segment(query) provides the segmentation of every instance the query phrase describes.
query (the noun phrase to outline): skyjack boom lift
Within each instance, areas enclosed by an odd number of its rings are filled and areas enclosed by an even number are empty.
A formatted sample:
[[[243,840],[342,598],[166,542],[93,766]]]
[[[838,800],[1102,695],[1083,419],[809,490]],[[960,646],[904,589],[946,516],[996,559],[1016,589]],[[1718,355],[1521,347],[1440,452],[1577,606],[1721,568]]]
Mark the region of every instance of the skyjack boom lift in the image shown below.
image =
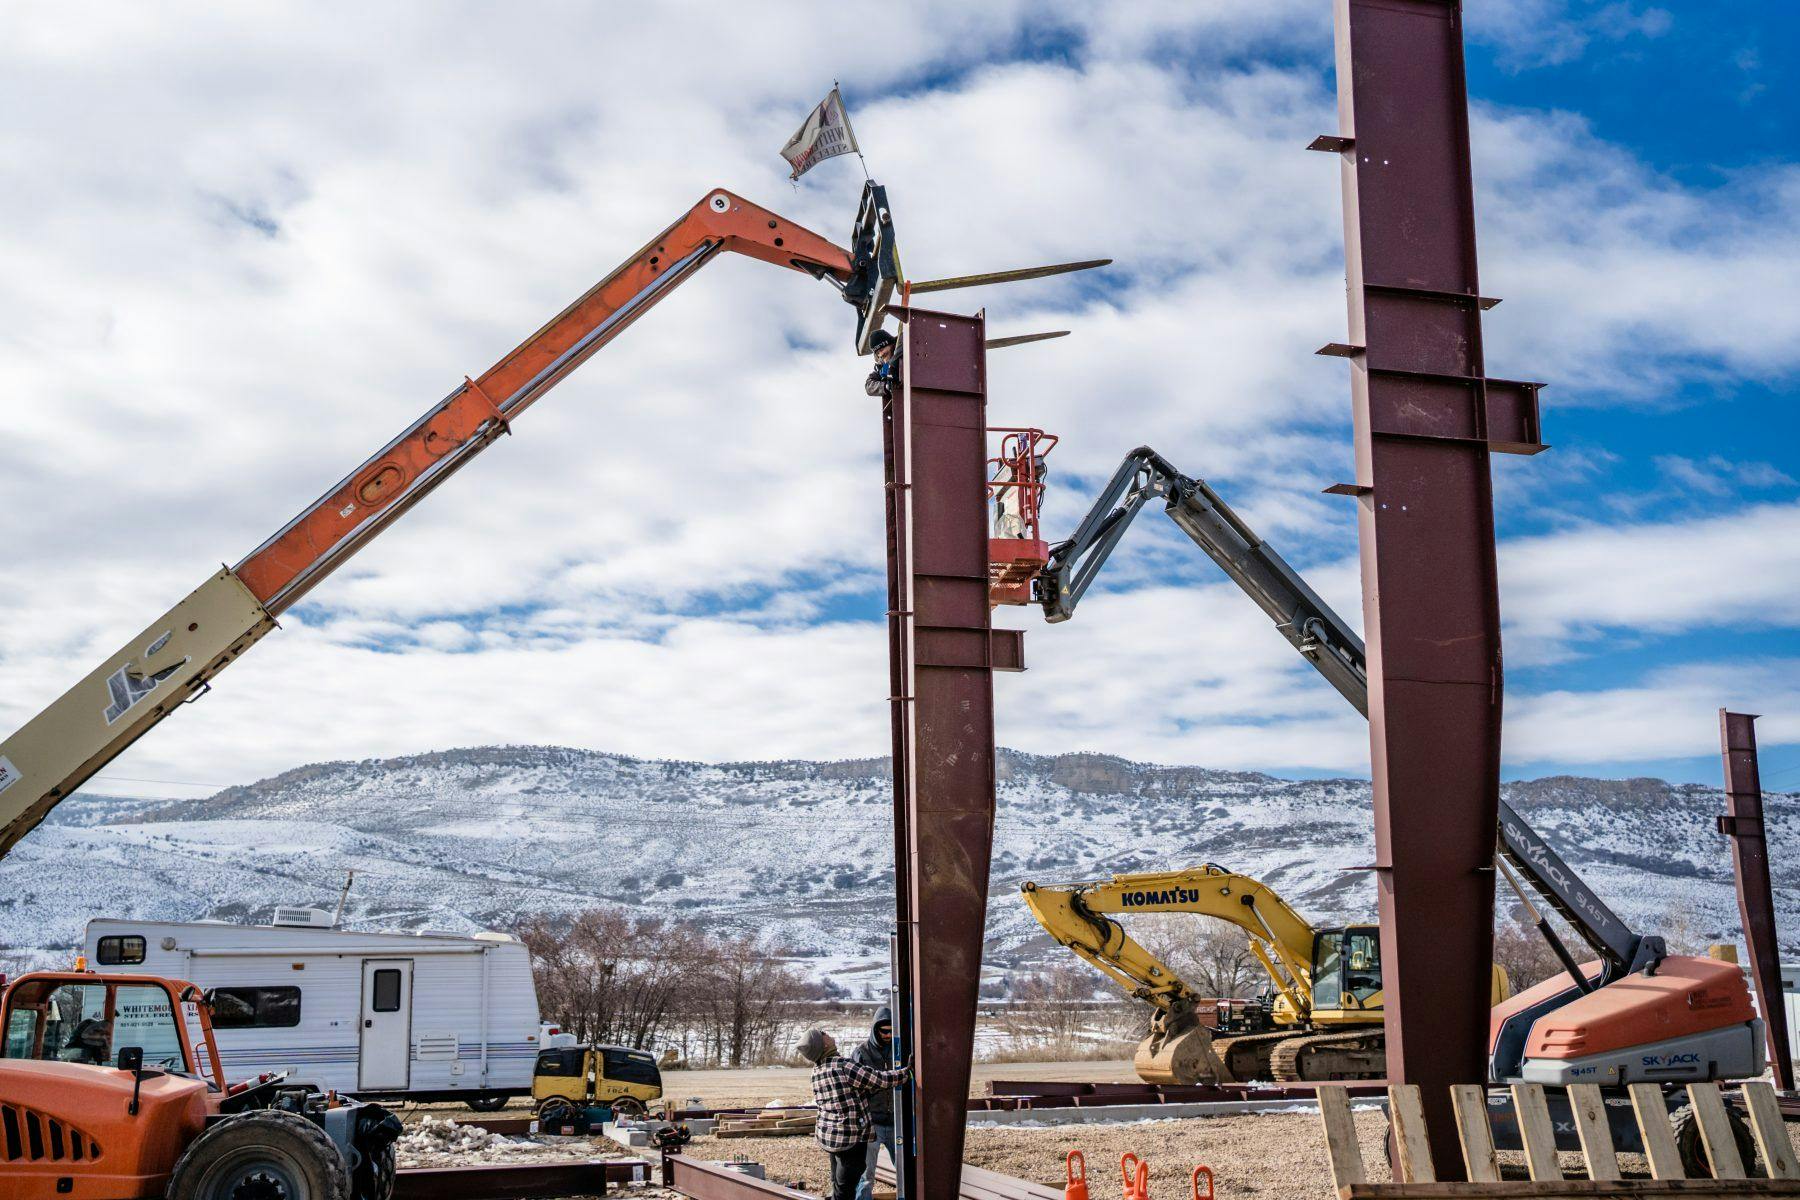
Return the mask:
[[[1500,866],[1566,970],[1566,978],[1557,975],[1494,1007],[1490,1035],[1490,1071],[1493,1081],[1615,1084],[1754,1077],[1763,1067],[1761,1020],[1755,1016],[1741,972],[1733,965],[1705,958],[1668,955],[1662,938],[1633,932],[1502,798],[1497,841]],[[1203,481],[1185,476],[1148,446],[1127,455],[1072,536],[1050,548],[1044,570],[1030,584],[1049,622],[1067,621],[1137,514],[1160,497],[1171,520],[1264,610],[1285,638],[1363,715],[1369,710],[1364,642],[1332,608]],[[1525,895],[1520,878],[1576,931],[1598,957],[1580,965]]]

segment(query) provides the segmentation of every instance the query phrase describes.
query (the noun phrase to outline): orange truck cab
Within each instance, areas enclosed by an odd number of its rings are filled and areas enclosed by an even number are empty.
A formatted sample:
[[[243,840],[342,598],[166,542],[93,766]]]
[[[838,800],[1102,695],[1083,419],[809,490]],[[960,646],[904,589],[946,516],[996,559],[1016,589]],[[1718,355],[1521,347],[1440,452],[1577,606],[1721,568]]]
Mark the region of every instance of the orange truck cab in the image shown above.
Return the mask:
[[[26,973],[4,989],[0,1009],[0,1200],[148,1200],[195,1200],[239,1193],[247,1183],[272,1200],[315,1200],[352,1195],[358,1200],[387,1200],[393,1187],[393,1143],[399,1123],[378,1106],[338,1100],[267,1076],[227,1088],[221,1076],[206,997],[192,983],[143,975],[103,975],[77,971]]]

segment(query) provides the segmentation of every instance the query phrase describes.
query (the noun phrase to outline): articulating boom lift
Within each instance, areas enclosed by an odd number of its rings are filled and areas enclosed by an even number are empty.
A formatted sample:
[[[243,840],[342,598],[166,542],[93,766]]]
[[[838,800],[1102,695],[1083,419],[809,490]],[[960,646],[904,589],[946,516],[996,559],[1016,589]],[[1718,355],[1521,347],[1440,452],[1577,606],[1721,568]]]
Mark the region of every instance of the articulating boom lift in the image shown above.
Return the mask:
[[[1706,958],[1668,955],[1662,938],[1633,932],[1502,799],[1496,841],[1501,869],[1534,916],[1538,915],[1515,875],[1564,918],[1598,958],[1580,965],[1543,918],[1536,923],[1566,970],[1494,1007],[1490,1033],[1490,1071],[1493,1081],[1618,1084],[1754,1077],[1763,1069],[1763,1034],[1738,967]],[[1364,642],[1207,484],[1181,474],[1147,446],[1129,453],[1072,537],[1050,548],[1047,565],[1034,582],[1035,596],[1051,622],[1067,620],[1131,522],[1153,497],[1163,497],[1167,515],[1273,619],[1279,631],[1361,713],[1369,711]]]

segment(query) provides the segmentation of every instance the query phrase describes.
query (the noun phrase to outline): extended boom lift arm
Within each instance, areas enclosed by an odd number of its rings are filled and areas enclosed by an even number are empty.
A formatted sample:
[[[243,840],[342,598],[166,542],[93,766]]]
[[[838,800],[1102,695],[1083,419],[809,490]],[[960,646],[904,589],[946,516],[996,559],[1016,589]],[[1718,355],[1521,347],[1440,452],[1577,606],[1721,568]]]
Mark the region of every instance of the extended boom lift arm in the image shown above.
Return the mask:
[[[825,239],[725,190],[713,190],[687,213],[483,374],[464,383],[233,567],[221,570],[0,745],[0,858],[49,811],[165,716],[204,692],[211,678],[275,626],[275,619],[349,557],[502,434],[513,420],[713,257],[731,251],[830,281],[859,311],[858,348],[865,348],[897,276],[884,192],[872,183],[865,190],[855,256]]]
[[[1134,518],[1154,497],[1163,496],[1168,517],[1269,615],[1283,636],[1366,718],[1368,711],[1367,667],[1363,639],[1203,481],[1184,476],[1151,448],[1141,447],[1128,454],[1073,535],[1050,549],[1048,563],[1036,581],[1037,597],[1051,623],[1068,619]],[[1498,849],[1503,861],[1572,926],[1603,960],[1602,983],[1656,964],[1667,954],[1662,937],[1635,934],[1503,799],[1499,809]],[[1581,990],[1593,987],[1547,923],[1537,924]]]

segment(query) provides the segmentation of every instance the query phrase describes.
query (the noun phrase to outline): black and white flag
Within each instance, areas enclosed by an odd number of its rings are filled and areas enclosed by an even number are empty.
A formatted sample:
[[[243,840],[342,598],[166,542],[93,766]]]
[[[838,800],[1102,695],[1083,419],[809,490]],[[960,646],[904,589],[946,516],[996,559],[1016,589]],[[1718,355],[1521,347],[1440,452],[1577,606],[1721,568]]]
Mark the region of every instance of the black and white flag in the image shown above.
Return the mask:
[[[791,179],[796,179],[821,161],[840,155],[860,152],[839,91],[835,86],[828,95],[811,113],[800,129],[789,139],[780,152],[792,167]]]

